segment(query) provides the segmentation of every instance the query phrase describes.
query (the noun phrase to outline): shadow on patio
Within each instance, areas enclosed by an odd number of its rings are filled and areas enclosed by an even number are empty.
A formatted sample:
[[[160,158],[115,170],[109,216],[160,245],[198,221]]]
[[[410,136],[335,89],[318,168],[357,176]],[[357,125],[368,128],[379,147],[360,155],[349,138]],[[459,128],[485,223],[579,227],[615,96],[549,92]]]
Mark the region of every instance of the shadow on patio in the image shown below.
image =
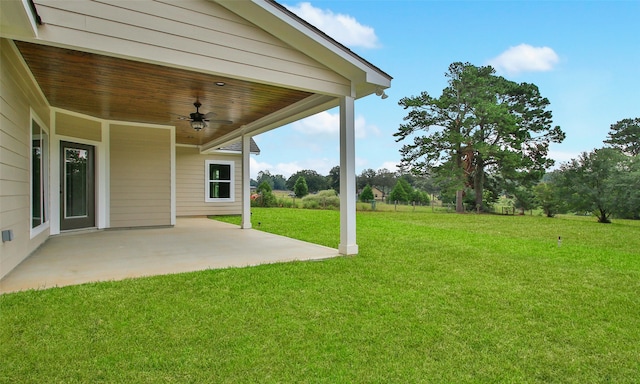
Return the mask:
[[[237,226],[203,218],[179,218],[174,228],[165,228],[97,231],[66,234],[52,237],[31,255],[0,281],[0,293],[4,293],[30,289],[40,289],[93,282],[221,268],[240,267],[297,260],[316,260],[338,256],[338,250],[256,230],[242,230]]]

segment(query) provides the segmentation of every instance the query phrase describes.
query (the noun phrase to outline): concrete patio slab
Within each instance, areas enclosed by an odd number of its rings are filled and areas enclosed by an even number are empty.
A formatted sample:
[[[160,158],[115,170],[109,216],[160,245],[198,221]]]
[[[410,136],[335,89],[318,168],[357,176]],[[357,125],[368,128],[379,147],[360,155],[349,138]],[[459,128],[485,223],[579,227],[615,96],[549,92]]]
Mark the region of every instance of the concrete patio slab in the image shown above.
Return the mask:
[[[93,282],[221,268],[249,266],[298,260],[318,260],[338,256],[338,250],[252,229],[242,230],[237,226],[204,218],[179,218],[174,228],[162,228],[96,231],[63,234],[50,239],[0,281],[0,293],[5,293],[31,289],[41,289]]]

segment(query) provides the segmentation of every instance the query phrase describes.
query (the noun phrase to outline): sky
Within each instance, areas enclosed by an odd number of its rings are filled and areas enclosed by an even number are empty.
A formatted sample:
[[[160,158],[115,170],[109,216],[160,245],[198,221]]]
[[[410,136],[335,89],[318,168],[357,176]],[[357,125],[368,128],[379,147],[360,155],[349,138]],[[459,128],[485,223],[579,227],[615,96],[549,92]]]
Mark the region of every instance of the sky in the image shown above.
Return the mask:
[[[640,1],[439,1],[417,0],[336,0],[298,2],[279,0],[282,4],[394,78],[385,100],[373,95],[355,101],[356,150],[356,173],[369,168],[376,170],[383,168],[395,171],[400,159],[401,142],[396,142],[394,136],[407,113],[398,103],[401,98],[415,96],[425,91],[434,97],[440,96],[447,83],[444,75],[452,62],[468,62],[477,66],[492,65],[500,76],[519,83],[524,82],[536,84],[542,96],[549,99],[554,125],[559,125],[567,137],[561,144],[551,144],[549,156],[559,165],[585,152],[602,147],[612,124],[622,119],[640,117]],[[286,178],[299,170],[310,169],[326,176],[332,167],[339,165],[339,112],[336,108],[254,137],[261,150],[261,155],[251,157],[251,176],[255,179],[260,171],[268,171],[273,175],[281,174]]]

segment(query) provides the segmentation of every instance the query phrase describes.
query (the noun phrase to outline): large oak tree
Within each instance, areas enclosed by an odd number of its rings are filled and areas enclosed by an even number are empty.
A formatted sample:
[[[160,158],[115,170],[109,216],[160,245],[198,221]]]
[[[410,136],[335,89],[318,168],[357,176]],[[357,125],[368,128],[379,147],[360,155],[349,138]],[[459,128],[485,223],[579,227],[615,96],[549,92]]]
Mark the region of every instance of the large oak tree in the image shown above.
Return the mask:
[[[437,99],[422,91],[421,95],[400,99],[399,104],[409,111],[396,133],[397,141],[411,141],[401,147],[402,165],[407,167],[414,173],[423,175],[432,172],[448,182],[457,189],[457,211],[462,212],[462,191],[466,185],[474,190],[476,208],[482,210],[484,188],[487,174],[498,180],[509,181],[511,185],[526,185],[538,180],[554,162],[548,157],[549,143],[564,141],[565,135],[559,126],[552,126],[552,113],[548,109],[549,101],[541,95],[536,85],[527,83],[517,83],[496,75],[491,66],[477,67],[468,63],[452,63],[447,73],[448,85]]]

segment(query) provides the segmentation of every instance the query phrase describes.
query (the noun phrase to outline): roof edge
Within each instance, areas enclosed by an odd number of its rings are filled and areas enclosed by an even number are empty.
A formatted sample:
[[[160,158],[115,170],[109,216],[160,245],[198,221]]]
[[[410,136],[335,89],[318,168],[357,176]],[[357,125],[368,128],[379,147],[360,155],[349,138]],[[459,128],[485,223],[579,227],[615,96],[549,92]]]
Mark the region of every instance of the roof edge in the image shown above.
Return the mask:
[[[319,35],[330,43],[334,45],[363,64],[373,69],[391,80],[394,78],[372,63],[353,51],[349,48],[332,37],[294,13],[281,4],[273,0],[264,0],[268,3],[270,3],[281,11],[302,24]]]

